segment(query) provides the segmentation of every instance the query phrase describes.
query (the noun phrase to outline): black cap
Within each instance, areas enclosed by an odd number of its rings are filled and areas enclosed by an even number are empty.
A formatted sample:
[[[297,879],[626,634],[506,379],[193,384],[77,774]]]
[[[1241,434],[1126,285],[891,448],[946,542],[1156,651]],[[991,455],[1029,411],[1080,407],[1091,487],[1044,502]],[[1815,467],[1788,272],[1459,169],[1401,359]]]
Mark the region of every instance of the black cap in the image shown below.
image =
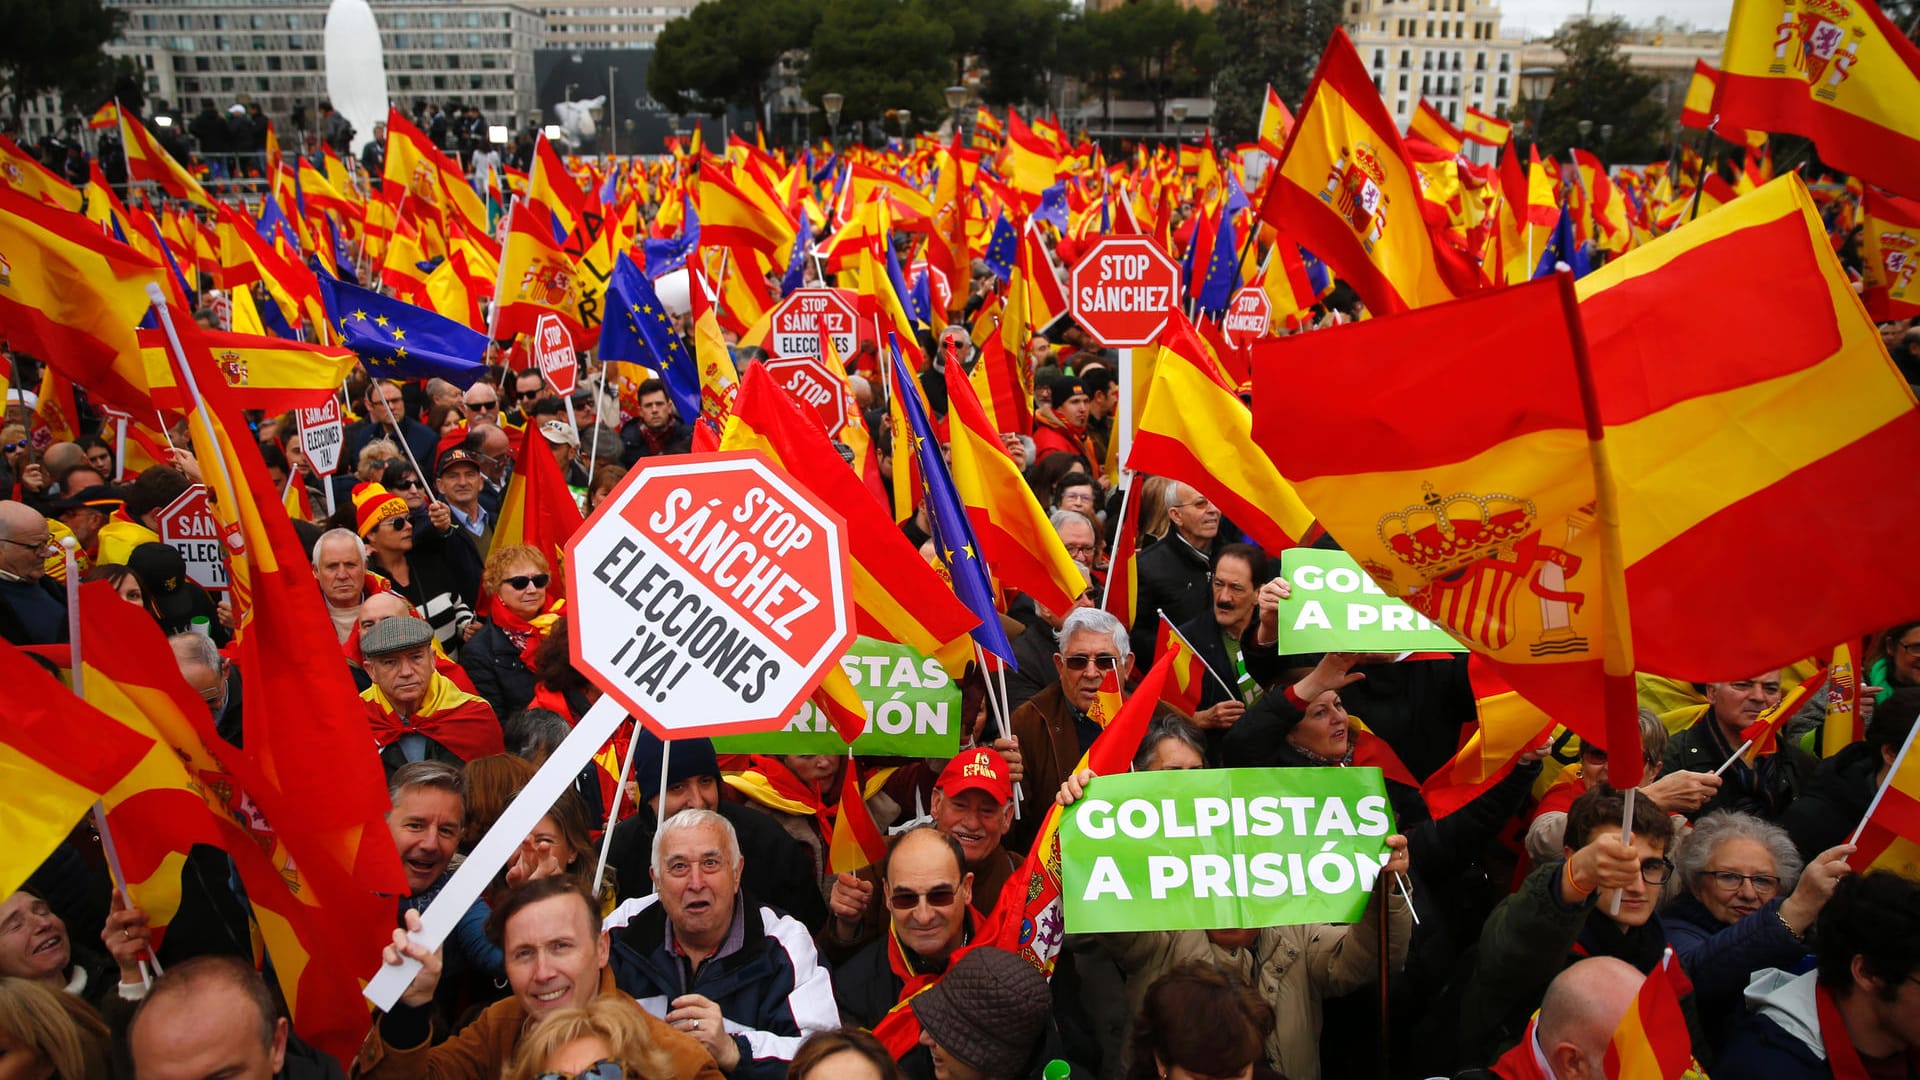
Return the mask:
[[[124,506],[125,500],[119,489],[106,485],[93,485],[51,502],[51,507],[56,515],[87,507],[95,508],[110,514]]]

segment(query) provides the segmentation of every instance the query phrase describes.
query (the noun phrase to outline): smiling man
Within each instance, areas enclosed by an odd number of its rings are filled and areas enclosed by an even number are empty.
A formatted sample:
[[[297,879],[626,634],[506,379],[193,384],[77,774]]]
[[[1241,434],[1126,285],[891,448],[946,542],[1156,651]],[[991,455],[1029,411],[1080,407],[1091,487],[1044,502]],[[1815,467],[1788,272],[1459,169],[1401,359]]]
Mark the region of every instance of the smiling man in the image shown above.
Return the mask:
[[[384,953],[384,962],[398,966],[404,954],[422,965],[395,1007],[378,1019],[358,1054],[353,1075],[371,1080],[498,1080],[532,1021],[559,1008],[583,1006],[601,996],[631,1005],[644,1028],[646,1043],[671,1058],[672,1075],[695,1080],[719,1080],[722,1074],[702,1045],[646,1012],[616,988],[612,971],[607,967],[610,945],[591,900],[565,875],[535,879],[507,890],[487,923],[488,938],[503,950],[511,996],[490,1006],[456,1036],[433,1047],[428,1009],[442,974],[441,953],[412,943],[407,932],[419,930],[418,914],[408,911],[406,930],[396,930]]]
[[[641,1007],[700,1042],[729,1077],[780,1080],[803,1040],[814,1032],[838,1027],[839,1019],[826,969],[819,964],[807,929],[795,919],[756,902],[739,888],[743,863],[733,824],[711,809],[687,808],[668,818],[655,837],[652,867],[655,895],[625,902],[605,922],[614,932],[611,963],[618,989],[637,998]]]

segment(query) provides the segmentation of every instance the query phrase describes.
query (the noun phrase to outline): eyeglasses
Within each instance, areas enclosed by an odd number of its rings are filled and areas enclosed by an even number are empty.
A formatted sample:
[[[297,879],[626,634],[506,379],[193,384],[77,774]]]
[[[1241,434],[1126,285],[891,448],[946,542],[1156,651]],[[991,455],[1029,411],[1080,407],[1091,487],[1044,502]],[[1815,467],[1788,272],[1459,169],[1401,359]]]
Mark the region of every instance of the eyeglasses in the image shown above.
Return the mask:
[[[1920,657],[1920,641],[1899,643],[1897,647],[1908,655]]]
[[[379,527],[388,528],[395,532],[405,531],[411,529],[411,523],[409,519],[402,517],[388,520]]]
[[[1068,670],[1075,671],[1084,671],[1090,663],[1102,669],[1116,671],[1121,658],[1112,654],[1083,655],[1077,654],[1063,657],[1063,661]]]
[[[1668,881],[1674,870],[1674,864],[1668,859],[1662,857],[1642,860],[1640,867],[1641,876],[1647,884],[1656,886],[1663,885]]]
[[[9,538],[0,538],[0,542],[27,548],[38,553],[46,553],[54,547],[51,535],[35,542],[20,541]]]
[[[1709,879],[1721,889],[1730,893],[1739,891],[1744,884],[1751,884],[1756,894],[1764,897],[1776,894],[1781,886],[1781,879],[1773,875],[1744,875],[1730,871],[1702,870],[1702,877]]]
[[[923,893],[906,890],[896,890],[890,893],[887,900],[889,907],[898,912],[908,912],[917,909],[923,901],[930,907],[935,908],[947,907],[953,904],[957,897],[957,887],[942,885]]]
[[[561,1072],[547,1072],[538,1075],[534,1080],[623,1080],[625,1074],[623,1065],[612,1059],[601,1059],[580,1072],[571,1075]]]
[[[551,579],[549,574],[544,573],[529,575],[518,575],[501,579],[503,584],[515,590],[523,590],[531,586],[539,588],[545,588]]]
[[[500,407],[497,400],[492,401],[474,402],[467,402],[465,407],[474,412],[494,411],[498,411]]]
[[[1069,555],[1075,557],[1077,561],[1085,561],[1085,557],[1090,558],[1096,551],[1096,546],[1089,544],[1063,544],[1064,548]]]
[[[5,454],[11,454],[27,448],[30,444],[29,440],[24,439],[6,444],[3,449]]]
[[[425,486],[419,478],[409,478],[392,485],[391,490],[399,491],[410,490],[423,490]]]

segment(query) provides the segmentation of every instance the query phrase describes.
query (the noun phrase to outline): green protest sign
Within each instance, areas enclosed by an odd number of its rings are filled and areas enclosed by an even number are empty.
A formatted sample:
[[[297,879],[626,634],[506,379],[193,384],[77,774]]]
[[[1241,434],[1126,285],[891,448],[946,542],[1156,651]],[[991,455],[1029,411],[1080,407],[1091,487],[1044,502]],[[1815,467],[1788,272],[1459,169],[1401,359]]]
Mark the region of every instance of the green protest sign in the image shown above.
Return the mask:
[[[1278,645],[1281,653],[1352,652],[1469,651],[1442,628],[1395,597],[1386,594],[1350,555],[1340,551],[1296,547],[1282,552],[1282,575],[1291,586],[1291,597],[1279,604]]]
[[[1264,927],[1319,922],[1351,923],[1359,918],[1380,867],[1390,858],[1385,839],[1394,829],[1381,771],[1375,767],[1162,771],[1099,777],[1060,820],[1065,927],[1073,933]]]
[[[948,758],[957,753],[963,723],[960,690],[938,661],[904,645],[860,636],[841,659],[841,666],[863,702],[868,719],[866,731],[853,745],[855,755]],[[847,748],[825,714],[806,701],[782,730],[714,738],[714,747],[719,754],[843,754]]]

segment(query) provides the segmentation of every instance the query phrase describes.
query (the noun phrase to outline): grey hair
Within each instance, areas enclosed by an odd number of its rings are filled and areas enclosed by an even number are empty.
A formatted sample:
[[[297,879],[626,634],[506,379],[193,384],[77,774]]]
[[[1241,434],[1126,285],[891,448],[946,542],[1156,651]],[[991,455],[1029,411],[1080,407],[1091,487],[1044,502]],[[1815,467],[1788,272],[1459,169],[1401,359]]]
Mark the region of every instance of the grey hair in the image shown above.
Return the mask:
[[[170,635],[167,640],[173,646],[177,660],[195,662],[216,673],[220,672],[222,659],[217,647],[209,636],[189,631]]]
[[[1656,767],[1663,761],[1670,735],[1663,721],[1650,709],[1643,707],[1638,710],[1638,720],[1644,757],[1653,764],[1649,768]]]
[[[1145,771],[1153,759],[1160,743],[1169,739],[1180,742],[1190,748],[1204,761],[1206,752],[1205,745],[1196,730],[1176,717],[1163,715],[1154,717],[1150,722],[1132,762],[1132,771],[1139,772]]]
[[[1676,875],[1691,889],[1721,843],[1731,839],[1751,840],[1765,848],[1773,860],[1776,874],[1781,878],[1780,895],[1786,895],[1792,891],[1805,864],[1787,832],[1781,827],[1749,814],[1723,810],[1703,816],[1684,839],[1675,855]]]
[[[363,541],[354,530],[341,527],[337,527],[328,530],[320,535],[315,542],[310,554],[311,565],[315,570],[319,568],[321,550],[330,539],[342,538],[351,541],[355,549],[361,556],[364,562],[366,549]]]
[[[651,866],[656,880],[663,874],[662,851],[665,840],[670,834],[705,827],[716,828],[721,832],[727,852],[737,871],[743,860],[736,830],[732,823],[715,811],[697,808],[679,811],[660,825],[654,836],[651,857]]]
[[[1117,653],[1123,657],[1130,654],[1130,638],[1126,627],[1112,614],[1100,608],[1089,607],[1075,609],[1065,617],[1056,635],[1057,650],[1063,654],[1072,635],[1080,632],[1111,636]]]
[[[422,760],[407,763],[395,771],[388,781],[390,804],[396,804],[402,796],[415,789],[436,789],[450,792],[460,797],[464,805],[466,791],[465,776],[461,769],[442,761]]]
[[[1049,523],[1058,535],[1061,526],[1071,521],[1077,520],[1089,526],[1093,531],[1097,544],[1099,533],[1098,525],[1087,515],[1081,511],[1062,509],[1054,509],[1049,516]]]
[[[537,764],[542,763],[567,736],[571,729],[565,717],[551,709],[529,707],[512,714],[505,723],[504,730],[510,750],[514,754]]]

